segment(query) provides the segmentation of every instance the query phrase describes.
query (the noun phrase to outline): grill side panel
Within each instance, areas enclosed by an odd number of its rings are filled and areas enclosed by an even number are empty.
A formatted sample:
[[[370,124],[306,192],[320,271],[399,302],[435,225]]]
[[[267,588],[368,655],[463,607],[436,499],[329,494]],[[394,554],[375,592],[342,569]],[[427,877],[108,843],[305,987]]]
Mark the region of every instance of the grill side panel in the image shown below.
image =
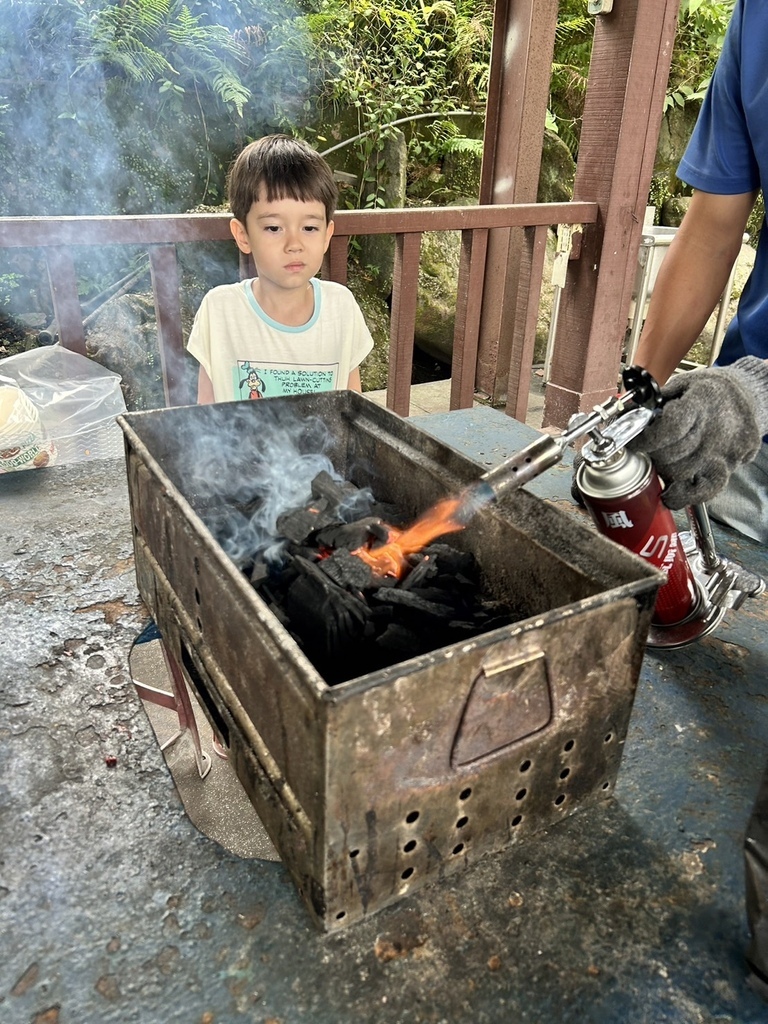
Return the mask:
[[[325,887],[326,929],[340,928],[396,901],[424,885],[456,875],[484,856],[530,838],[579,810],[606,801],[613,793],[626,737],[642,651],[641,630],[647,629],[651,608],[641,608],[630,598],[580,612],[576,629],[571,616],[513,632],[509,639],[484,641],[439,665],[427,665],[392,681],[392,685],[361,692],[335,705],[329,720],[330,743]]]

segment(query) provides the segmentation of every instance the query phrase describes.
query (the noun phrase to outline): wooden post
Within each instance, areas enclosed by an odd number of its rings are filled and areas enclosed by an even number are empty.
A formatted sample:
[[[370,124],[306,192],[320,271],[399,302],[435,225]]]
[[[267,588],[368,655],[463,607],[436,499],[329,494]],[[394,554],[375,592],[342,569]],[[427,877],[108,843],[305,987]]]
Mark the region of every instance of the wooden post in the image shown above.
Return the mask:
[[[558,0],[496,0],[480,193],[480,204],[529,203],[536,202],[558,8]],[[491,230],[488,245],[479,342],[476,386],[498,404],[505,402],[508,385],[514,396],[511,404],[516,406],[524,341],[523,332],[526,318],[516,315],[519,302],[527,306],[527,296],[520,296],[520,262],[526,249],[523,229]],[[529,385],[527,368],[525,386]]]
[[[194,396],[185,380],[184,363],[186,357],[182,333],[179,285],[179,276],[175,244],[150,246],[149,251],[151,274],[157,320],[158,344],[161,361],[166,407],[194,403]]]
[[[545,257],[548,226],[540,225],[535,228],[524,229],[524,245],[521,250],[518,271],[518,299],[515,309],[512,361],[510,365],[505,412],[522,422],[526,420],[530,388],[530,369],[533,363],[536,330]]]
[[[450,409],[472,408],[474,400],[474,389],[486,258],[489,230],[466,230],[461,232],[461,251],[457,293],[457,301],[452,358]]]
[[[395,253],[393,275],[393,300],[391,316],[390,351],[387,391],[387,406],[402,416],[409,416],[411,379],[413,360],[413,341],[417,304],[418,274],[421,239],[421,233],[398,233],[395,237]]]
[[[657,144],[677,20],[678,0],[620,0],[610,13],[597,15],[573,199],[597,201],[600,212],[597,223],[584,230],[580,259],[571,262],[561,299],[556,340],[545,397],[543,425],[563,428],[573,412],[589,409],[616,392],[638,252]]]
[[[78,295],[77,278],[73,256],[66,246],[51,246],[45,253],[58,336],[62,346],[86,356],[85,336],[82,310]]]

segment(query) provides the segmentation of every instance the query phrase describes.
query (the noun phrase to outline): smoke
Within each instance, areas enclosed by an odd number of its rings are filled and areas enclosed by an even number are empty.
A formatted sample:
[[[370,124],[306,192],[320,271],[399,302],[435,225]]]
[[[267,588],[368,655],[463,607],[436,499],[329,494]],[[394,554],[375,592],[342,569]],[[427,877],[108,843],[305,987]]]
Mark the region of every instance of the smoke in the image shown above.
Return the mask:
[[[177,213],[225,204],[225,178],[232,159],[244,143],[281,123],[300,123],[311,89],[309,72],[301,70],[304,49],[294,1],[218,0],[186,6],[196,24],[184,35],[183,3],[171,3],[169,16],[150,27],[151,4],[125,0],[80,0],[76,3],[47,0],[0,0],[0,216],[63,216]],[[141,300],[149,289],[139,284],[131,293],[105,305],[97,323],[88,323],[89,355],[123,377],[125,401],[130,410],[156,407],[164,404],[153,312],[145,316]],[[36,332],[56,333],[45,263],[40,250],[0,249],[0,356],[28,346]],[[179,247],[185,336],[203,293],[215,285],[237,279],[237,252],[233,243]],[[120,279],[133,267],[142,249],[128,246],[93,248],[75,246],[72,250],[84,302]],[[227,92],[216,84],[232,72],[250,95],[240,115]],[[181,367],[193,401],[196,363]],[[286,36],[294,40],[290,60],[278,58]]]
[[[0,51],[12,75],[3,75],[0,127],[2,134],[2,214],[11,215],[77,214],[87,212],[106,212],[116,176],[116,138],[110,113],[105,103],[106,83],[102,75],[78,76],[77,10],[71,5],[51,5],[40,0],[12,1],[0,7]]]
[[[161,4],[92,0],[54,4],[49,0],[2,0],[0,7],[0,54],[3,66],[0,93],[0,214],[20,216],[183,212],[203,203],[216,204],[224,200],[224,180],[230,161],[244,142],[293,117],[301,118],[309,87],[308,74],[291,74],[272,52],[300,13],[292,3],[227,2],[211,0],[205,5],[188,5],[186,18],[179,17],[185,5],[173,2],[165,16]],[[293,68],[303,57],[300,43],[292,51]],[[296,81],[305,82],[301,94]]]
[[[313,479],[324,470],[337,482],[343,479],[334,466],[328,453],[333,441],[324,422],[317,416],[300,417],[283,399],[270,399],[259,404],[258,441],[254,442],[253,430],[245,426],[245,417],[254,422],[247,403],[225,403],[207,408],[206,414],[211,416],[204,432],[190,430],[181,447],[184,463],[184,492],[193,495],[193,503],[206,524],[231,559],[241,568],[259,555],[269,562],[279,562],[283,544],[277,529],[278,519],[284,512],[305,504],[311,497]],[[340,519],[350,521],[366,514],[374,499],[369,491],[362,491],[340,508]]]

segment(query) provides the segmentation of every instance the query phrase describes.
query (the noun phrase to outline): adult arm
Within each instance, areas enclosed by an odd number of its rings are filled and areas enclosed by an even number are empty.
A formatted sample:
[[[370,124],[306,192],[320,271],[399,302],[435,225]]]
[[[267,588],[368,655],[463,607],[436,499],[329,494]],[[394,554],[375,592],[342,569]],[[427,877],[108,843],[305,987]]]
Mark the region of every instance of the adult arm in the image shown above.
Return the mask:
[[[352,390],[361,393],[362,389],[360,371],[359,366],[350,373],[348,380],[347,387],[348,390]]]
[[[661,385],[672,377],[662,390],[666,401],[661,414],[631,445],[649,453],[667,486],[663,501],[672,508],[709,500],[725,487],[734,468],[752,460],[768,427],[768,363],[750,355],[728,367],[703,369],[671,376],[703,329],[724,288],[742,242],[743,230],[757,194],[717,195],[698,190],[660,268],[635,362],[647,369]]]
[[[746,224],[758,192],[729,195],[719,195],[695,190],[689,208],[660,267],[634,362],[648,370],[661,385],[668,379],[696,341],[720,298],[740,249]]]

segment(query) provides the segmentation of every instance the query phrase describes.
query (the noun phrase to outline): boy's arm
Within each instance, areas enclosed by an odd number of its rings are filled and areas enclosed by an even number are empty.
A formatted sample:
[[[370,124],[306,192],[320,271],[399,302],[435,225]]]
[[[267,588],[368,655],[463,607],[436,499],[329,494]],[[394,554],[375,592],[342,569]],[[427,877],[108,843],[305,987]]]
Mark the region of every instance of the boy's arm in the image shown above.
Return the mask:
[[[361,393],[362,389],[360,371],[359,366],[350,373],[348,380],[347,389]]]
[[[197,404],[210,404],[215,401],[213,387],[212,383],[205,369],[201,366],[199,369],[198,381]]]

